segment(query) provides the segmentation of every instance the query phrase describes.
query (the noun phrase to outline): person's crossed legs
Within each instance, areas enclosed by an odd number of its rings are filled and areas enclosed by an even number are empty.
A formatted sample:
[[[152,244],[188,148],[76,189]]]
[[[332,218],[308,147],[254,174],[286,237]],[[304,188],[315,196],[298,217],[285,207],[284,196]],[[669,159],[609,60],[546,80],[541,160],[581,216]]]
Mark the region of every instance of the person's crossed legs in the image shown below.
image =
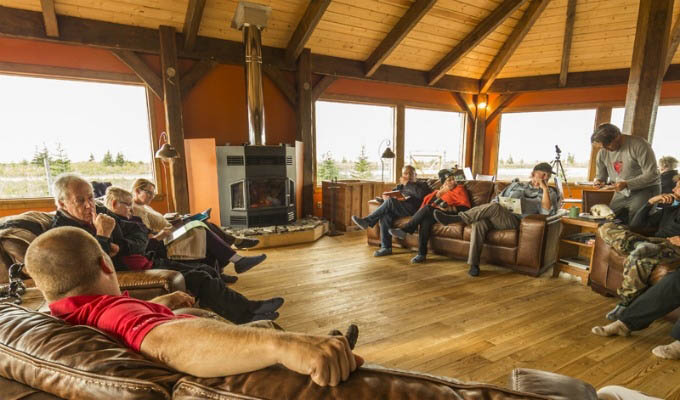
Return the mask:
[[[392,237],[389,231],[395,218],[410,216],[411,213],[402,202],[393,198],[389,198],[384,201],[382,205],[372,213],[363,218],[352,216],[352,221],[363,230],[375,226],[379,221],[381,236],[381,248],[374,253],[376,257],[388,255],[392,253]]]

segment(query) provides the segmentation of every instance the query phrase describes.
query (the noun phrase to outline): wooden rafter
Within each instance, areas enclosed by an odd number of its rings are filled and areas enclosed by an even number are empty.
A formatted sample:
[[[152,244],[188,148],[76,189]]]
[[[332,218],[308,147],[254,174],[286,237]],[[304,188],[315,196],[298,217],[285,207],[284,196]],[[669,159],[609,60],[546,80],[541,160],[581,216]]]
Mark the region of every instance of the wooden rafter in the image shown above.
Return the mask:
[[[41,76],[55,78],[66,78],[80,80],[102,82],[131,83],[139,84],[144,82],[135,74],[128,74],[113,72],[89,70],[74,68],[60,67],[30,64],[0,62],[0,73],[18,75]]]
[[[550,0],[533,0],[516,26],[491,63],[482,76],[481,80],[480,91],[486,93],[498,75],[509,60],[514,52],[522,41],[541,14],[547,6]]]
[[[263,65],[263,71],[272,81],[277,87],[284,95],[291,105],[295,106],[297,102],[297,96],[296,89],[293,83],[287,79],[284,73],[279,69],[275,67]]]
[[[181,94],[183,99],[188,95],[198,82],[217,66],[217,62],[210,60],[201,60],[193,65],[190,70],[185,73],[181,78],[180,86],[181,90]]]
[[[45,30],[46,35],[52,37],[59,37],[59,30],[58,23],[55,10],[54,0],[40,0]]]
[[[572,42],[576,7],[577,0],[568,0],[566,19],[562,53],[561,65],[559,83],[559,87],[564,87],[567,85],[567,81],[569,66],[571,47]]]
[[[501,95],[497,101],[495,106],[493,107],[493,111],[488,115],[487,119],[487,123],[490,123],[492,121],[508,106],[519,96],[519,93],[511,93],[509,94],[505,94]]]
[[[289,64],[293,64],[298,58],[329,5],[332,0],[311,0],[304,14],[292,36],[287,46],[285,59]]]
[[[366,66],[366,76],[370,78],[382,64],[397,47],[400,43],[434,5],[437,0],[416,0],[399,21],[368,58],[365,62]]]
[[[312,100],[315,101],[319,99],[324,92],[331,84],[338,79],[334,76],[326,75],[321,78],[314,86],[312,93]]]
[[[483,20],[442,59],[428,72],[428,82],[431,86],[436,83],[468,53],[491,33],[508,17],[516,10],[518,9],[525,0],[504,0],[502,4],[492,11],[490,15]]]
[[[195,44],[203,13],[206,2],[206,0],[189,0],[189,1],[186,13],[183,31],[184,37],[184,50],[192,50]]]
[[[677,19],[672,29],[670,34],[669,47],[665,63],[665,71],[667,72],[672,62],[673,58],[677,51],[680,44],[680,18]]]
[[[113,54],[139,76],[139,77],[159,99],[163,100],[163,85],[159,76],[134,52],[127,50],[112,50]]]

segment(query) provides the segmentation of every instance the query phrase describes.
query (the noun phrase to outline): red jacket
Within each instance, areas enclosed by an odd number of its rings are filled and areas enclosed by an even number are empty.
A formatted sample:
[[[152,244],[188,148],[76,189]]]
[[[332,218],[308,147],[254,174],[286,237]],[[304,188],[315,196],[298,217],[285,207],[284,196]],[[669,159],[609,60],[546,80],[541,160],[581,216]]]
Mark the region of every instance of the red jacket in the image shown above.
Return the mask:
[[[457,185],[455,188],[443,194],[441,198],[444,201],[450,206],[464,206],[471,209],[471,204],[468,193],[463,185]],[[429,204],[435,197],[438,190],[435,190],[426,196],[421,204],[421,208]]]

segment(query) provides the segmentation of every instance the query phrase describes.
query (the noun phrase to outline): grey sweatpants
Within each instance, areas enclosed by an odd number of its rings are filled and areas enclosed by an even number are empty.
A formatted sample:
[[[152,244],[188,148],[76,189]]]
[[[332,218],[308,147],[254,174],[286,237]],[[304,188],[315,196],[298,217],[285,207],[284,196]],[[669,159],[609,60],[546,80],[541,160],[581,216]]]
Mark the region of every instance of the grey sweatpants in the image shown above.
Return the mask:
[[[490,229],[502,230],[509,229],[516,229],[520,223],[520,218],[504,208],[499,203],[489,203],[472,208],[467,211],[459,213],[463,221],[467,225],[471,226],[471,235],[468,262],[469,265],[479,265],[480,256],[486,235]]]
[[[656,185],[638,190],[632,191],[628,198],[619,192],[615,193],[609,205],[616,215],[623,220],[624,224],[628,224],[637,211],[644,206],[647,201],[652,197],[660,194],[660,186]]]

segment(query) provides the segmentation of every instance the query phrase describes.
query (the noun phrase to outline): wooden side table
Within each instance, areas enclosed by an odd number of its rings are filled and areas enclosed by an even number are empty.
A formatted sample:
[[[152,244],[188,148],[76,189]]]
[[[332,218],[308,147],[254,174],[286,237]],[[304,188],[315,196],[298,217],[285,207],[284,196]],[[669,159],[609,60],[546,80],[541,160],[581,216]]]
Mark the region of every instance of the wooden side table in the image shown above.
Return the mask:
[[[587,286],[589,283],[589,276],[591,269],[594,244],[583,243],[576,240],[569,239],[570,236],[581,233],[596,233],[598,226],[598,222],[584,218],[574,217],[565,217],[561,218],[562,228],[558,250],[558,260],[553,269],[553,277],[557,277],[561,271],[581,278],[581,283]]]

